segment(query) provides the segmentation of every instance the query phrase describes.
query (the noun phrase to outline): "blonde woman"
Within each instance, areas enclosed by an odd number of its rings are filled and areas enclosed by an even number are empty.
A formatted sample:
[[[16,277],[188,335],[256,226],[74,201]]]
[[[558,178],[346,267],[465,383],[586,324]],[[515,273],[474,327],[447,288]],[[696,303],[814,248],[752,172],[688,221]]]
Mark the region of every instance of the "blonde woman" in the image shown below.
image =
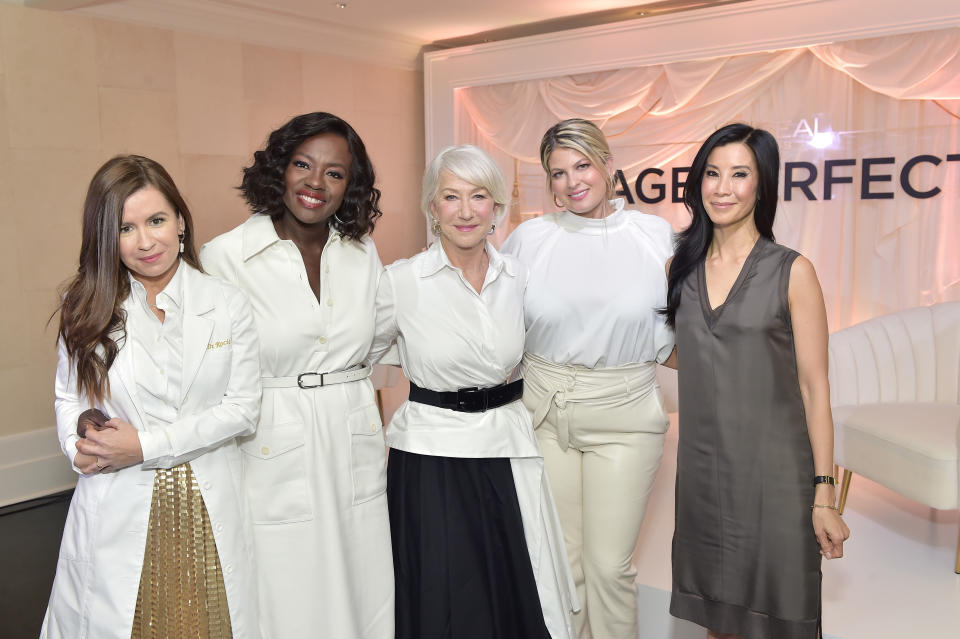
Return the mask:
[[[540,153],[549,189],[561,210],[521,224],[504,243],[503,252],[514,255],[531,271],[524,298],[526,337],[522,370],[526,383],[523,401],[532,415],[559,513],[582,609],[574,618],[576,636],[598,639],[636,639],[638,632],[633,554],[650,491],[660,460],[667,423],[655,377],[655,365],[666,362],[673,351],[673,334],[655,310],[666,305],[665,263],[672,252],[671,226],[661,218],[624,208],[623,199],[613,199],[611,152],[601,131],[587,120],[569,119],[552,126],[542,138]]]

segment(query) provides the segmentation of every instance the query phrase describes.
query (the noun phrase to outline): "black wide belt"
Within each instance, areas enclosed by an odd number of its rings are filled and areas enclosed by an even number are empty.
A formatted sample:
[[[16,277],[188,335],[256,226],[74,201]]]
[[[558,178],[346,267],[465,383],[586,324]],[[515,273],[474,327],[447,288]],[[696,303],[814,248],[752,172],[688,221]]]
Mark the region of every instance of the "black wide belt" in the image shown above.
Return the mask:
[[[409,400],[420,403],[462,412],[483,412],[489,409],[500,407],[520,399],[523,393],[523,380],[521,379],[509,383],[487,388],[472,387],[459,389],[455,391],[441,392],[422,388],[410,381],[410,387]]]

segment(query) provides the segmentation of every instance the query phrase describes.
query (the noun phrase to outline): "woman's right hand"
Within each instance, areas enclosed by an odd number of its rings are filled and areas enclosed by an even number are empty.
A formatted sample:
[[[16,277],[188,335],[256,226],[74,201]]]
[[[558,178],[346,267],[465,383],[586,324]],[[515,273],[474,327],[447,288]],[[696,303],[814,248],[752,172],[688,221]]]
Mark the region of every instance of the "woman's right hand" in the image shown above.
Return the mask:
[[[87,431],[87,437],[78,441],[77,446],[78,451],[87,456],[95,456],[96,468],[112,472],[143,462],[143,456],[137,429],[128,422],[118,418],[112,418],[105,423],[105,429]]]

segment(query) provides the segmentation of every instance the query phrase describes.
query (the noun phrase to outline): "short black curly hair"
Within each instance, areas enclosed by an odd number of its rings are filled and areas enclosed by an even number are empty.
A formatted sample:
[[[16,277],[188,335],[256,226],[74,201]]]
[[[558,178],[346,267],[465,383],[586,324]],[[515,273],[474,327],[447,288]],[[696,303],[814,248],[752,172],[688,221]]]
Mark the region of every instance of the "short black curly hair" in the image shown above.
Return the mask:
[[[361,138],[347,122],[335,115],[323,111],[298,115],[270,134],[265,148],[254,153],[253,165],[243,168],[243,178],[239,188],[253,212],[266,212],[274,219],[281,217],[286,209],[283,199],[285,191],[285,171],[295,150],[305,141],[315,136],[330,133],[338,135],[346,140],[352,158],[349,183],[340,207],[330,222],[335,231],[356,241],[373,231],[376,219],[383,214],[378,205],[382,194],[375,186],[375,173]]]

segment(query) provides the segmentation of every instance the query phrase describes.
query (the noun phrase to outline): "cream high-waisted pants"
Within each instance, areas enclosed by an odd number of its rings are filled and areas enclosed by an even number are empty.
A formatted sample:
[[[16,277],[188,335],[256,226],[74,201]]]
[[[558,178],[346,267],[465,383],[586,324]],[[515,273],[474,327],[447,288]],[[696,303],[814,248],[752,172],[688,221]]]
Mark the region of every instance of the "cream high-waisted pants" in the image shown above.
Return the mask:
[[[662,406],[653,362],[601,369],[559,365],[526,353],[521,366],[525,384],[523,402],[532,414],[564,534],[581,608],[574,616],[575,634],[581,639],[636,639],[638,635],[636,587],[633,555],[645,509],[659,463],[668,422]]]

